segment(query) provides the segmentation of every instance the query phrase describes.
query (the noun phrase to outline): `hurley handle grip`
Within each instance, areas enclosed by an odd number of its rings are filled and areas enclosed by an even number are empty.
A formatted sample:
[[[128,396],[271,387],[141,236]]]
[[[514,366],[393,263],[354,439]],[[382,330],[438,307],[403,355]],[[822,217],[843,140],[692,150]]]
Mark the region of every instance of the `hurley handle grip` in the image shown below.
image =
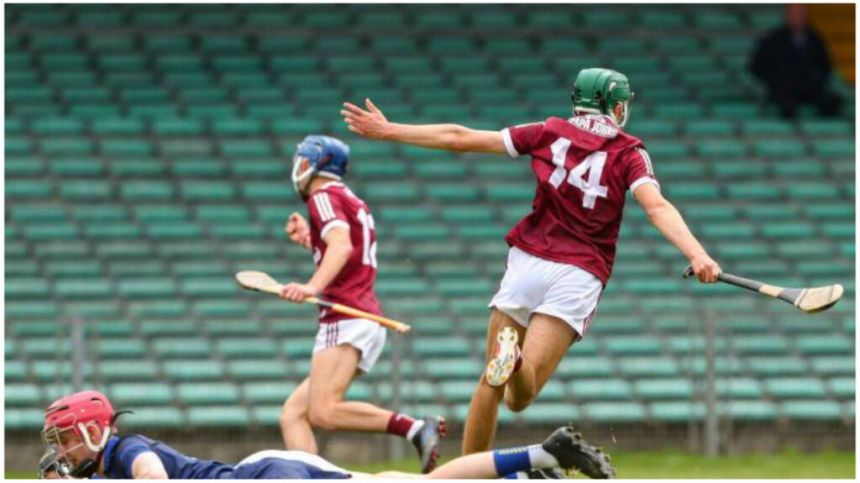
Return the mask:
[[[717,279],[722,282],[728,283],[740,287],[755,291],[759,291],[762,287],[767,285],[762,282],[723,272],[722,272],[717,275]],[[691,266],[687,266],[682,275],[684,279],[694,276],[694,272]]]

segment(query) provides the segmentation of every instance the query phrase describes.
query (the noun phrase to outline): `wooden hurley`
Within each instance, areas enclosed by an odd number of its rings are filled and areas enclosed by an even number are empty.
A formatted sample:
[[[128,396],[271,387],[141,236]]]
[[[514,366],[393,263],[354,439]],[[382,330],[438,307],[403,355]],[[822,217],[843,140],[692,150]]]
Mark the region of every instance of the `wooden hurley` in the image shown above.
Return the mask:
[[[303,300],[303,303],[313,304],[330,309],[338,313],[357,318],[367,319],[400,333],[405,333],[410,331],[411,327],[404,323],[391,319],[356,309],[345,305],[333,303],[314,297],[308,297]],[[236,280],[240,286],[246,289],[278,295],[279,297],[282,285],[275,280],[265,272],[257,271],[240,271],[235,276]]]

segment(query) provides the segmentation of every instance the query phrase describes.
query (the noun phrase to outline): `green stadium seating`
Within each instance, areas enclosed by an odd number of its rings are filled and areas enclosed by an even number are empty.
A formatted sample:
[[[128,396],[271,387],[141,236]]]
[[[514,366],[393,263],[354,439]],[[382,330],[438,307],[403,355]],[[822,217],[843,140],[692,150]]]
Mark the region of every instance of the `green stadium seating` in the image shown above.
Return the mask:
[[[707,368],[701,319],[719,317],[716,368],[720,412],[739,422],[849,423],[854,417],[854,183],[854,128],[850,116],[823,119],[805,110],[796,122],[776,119],[771,109],[749,100],[761,91],[746,66],[754,35],[782,21],[779,8],[746,6],[694,10],[633,5],[581,10],[552,6],[352,7],[333,10],[303,5],[270,6],[243,4],[223,7],[67,5],[51,9],[12,4],[7,11],[6,60],[6,428],[15,431],[38,431],[43,406],[69,387],[69,363],[68,318],[82,317],[90,348],[85,381],[105,385],[118,405],[135,407],[129,427],[167,429],[251,425],[276,428],[282,403],[308,371],[317,309],[241,292],[230,278],[235,271],[256,267],[286,281],[311,274],[312,258],[286,241],[282,226],[291,211],[306,212],[288,183],[294,146],[308,133],[330,133],[350,143],[352,161],[347,183],[371,205],[377,224],[379,271],[376,288],[386,314],[412,323],[415,335],[400,345],[403,411],[445,415],[462,423],[483,361],[489,301],[505,271],[505,233],[528,212],[535,190],[530,164],[489,155],[465,155],[358,138],[336,116],[341,101],[371,97],[397,123],[454,122],[485,130],[570,114],[566,91],[579,68],[604,64],[628,74],[637,96],[628,130],[646,143],[664,192],[727,270],[786,286],[845,284],[848,294],[834,309],[809,319],[787,306],[737,294],[731,286],[688,284],[676,278],[684,260],[630,200],[614,273],[591,331],[562,362],[534,405],[522,414],[500,411],[502,423],[556,425],[561,422],[682,424],[704,418],[704,404],[696,400]],[[372,372],[354,384],[349,395],[383,404],[392,397],[392,364],[387,351]],[[585,29],[577,35],[545,35],[573,24]],[[836,89],[851,99],[852,90],[835,79]],[[591,34],[608,30],[618,34],[593,40]]]

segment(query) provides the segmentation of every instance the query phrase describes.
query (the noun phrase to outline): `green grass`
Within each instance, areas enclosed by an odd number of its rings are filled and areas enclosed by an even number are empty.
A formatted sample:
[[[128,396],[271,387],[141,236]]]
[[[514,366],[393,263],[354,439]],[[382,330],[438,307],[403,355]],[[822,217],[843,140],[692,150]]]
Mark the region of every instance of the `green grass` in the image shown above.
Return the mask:
[[[756,454],[740,456],[721,457],[712,459],[703,456],[666,451],[668,452],[632,452],[624,453],[616,452],[612,456],[620,478],[713,479],[759,478],[764,479],[777,478],[784,479],[801,478],[824,479],[855,479],[855,454],[847,452],[836,452],[802,453],[791,451],[775,454]],[[406,460],[395,464],[379,463],[351,466],[350,470],[371,473],[388,470],[415,471],[415,460]],[[6,472],[6,479],[29,479],[34,477],[32,472],[21,473]]]

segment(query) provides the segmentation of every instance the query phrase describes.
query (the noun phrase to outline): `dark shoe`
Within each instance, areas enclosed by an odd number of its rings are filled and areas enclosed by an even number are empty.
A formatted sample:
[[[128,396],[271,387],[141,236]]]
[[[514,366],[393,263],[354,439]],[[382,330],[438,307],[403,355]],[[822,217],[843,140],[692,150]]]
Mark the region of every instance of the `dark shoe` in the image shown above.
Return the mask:
[[[542,445],[543,449],[554,456],[562,468],[576,470],[592,479],[615,479],[615,470],[611,465],[609,456],[600,449],[589,444],[583,439],[581,434],[574,432],[572,426],[559,427],[552,433]]]
[[[439,456],[439,449],[440,439],[446,435],[447,430],[446,421],[442,416],[424,418],[424,425],[413,437],[411,441],[417,450],[421,461],[421,472],[424,474],[431,472],[436,466]]]

